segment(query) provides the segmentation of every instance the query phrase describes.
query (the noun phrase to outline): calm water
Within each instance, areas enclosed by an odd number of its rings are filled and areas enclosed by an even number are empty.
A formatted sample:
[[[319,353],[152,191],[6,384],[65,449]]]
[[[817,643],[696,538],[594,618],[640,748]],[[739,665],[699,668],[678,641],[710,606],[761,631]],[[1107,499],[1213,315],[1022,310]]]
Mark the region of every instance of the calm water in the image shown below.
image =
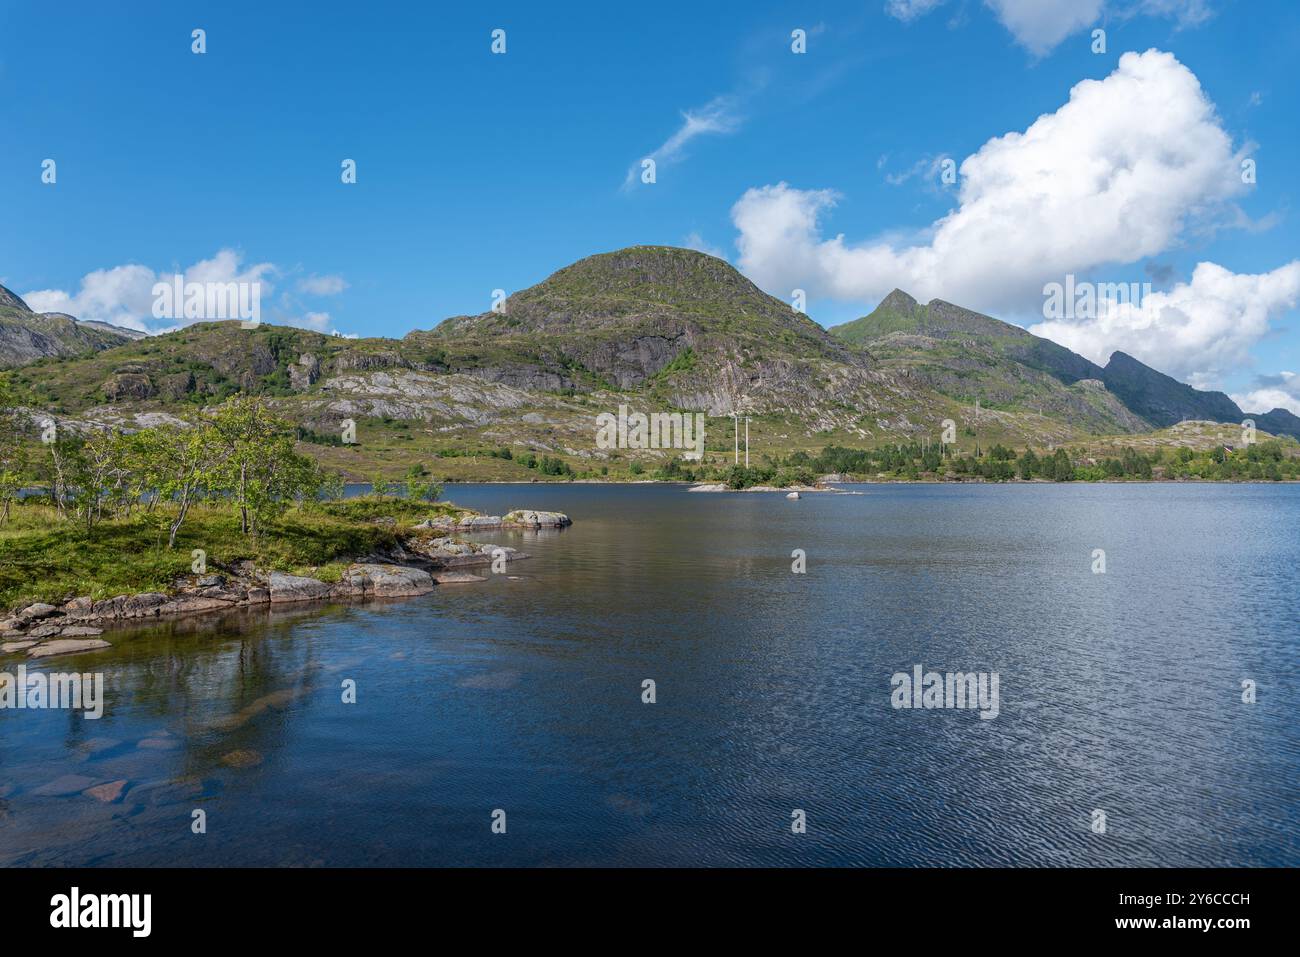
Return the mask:
[[[481,536],[521,547],[535,557],[482,585],[441,586],[428,596],[400,602],[243,614],[118,634],[111,652],[47,662],[45,670],[102,670],[108,685],[106,715],[97,722],[64,712],[0,711],[0,863],[11,865],[443,865],[1300,865],[1298,635],[1300,624],[1300,486],[857,486],[863,495],[708,495],[668,486],[451,486],[454,501],[498,514],[513,506],[563,509],[576,523],[562,532]],[[1001,715],[981,721],[975,711],[892,709],[889,676],[919,664],[938,671],[998,671]],[[127,784],[119,803],[35,793],[65,775]],[[1242,678],[1258,681],[1258,703],[1241,703]],[[790,833],[793,808],[807,811],[807,834]],[[207,834],[191,834],[192,809],[207,812]],[[1106,549],[1107,574],[1091,573],[1093,548]],[[1107,812],[1107,833],[1089,831],[1093,808]],[[794,548],[807,551],[807,574],[790,572]],[[641,703],[644,678],[657,682],[657,704]],[[357,704],[340,702],[343,680],[357,682]],[[507,812],[507,834],[489,830],[495,808]]]

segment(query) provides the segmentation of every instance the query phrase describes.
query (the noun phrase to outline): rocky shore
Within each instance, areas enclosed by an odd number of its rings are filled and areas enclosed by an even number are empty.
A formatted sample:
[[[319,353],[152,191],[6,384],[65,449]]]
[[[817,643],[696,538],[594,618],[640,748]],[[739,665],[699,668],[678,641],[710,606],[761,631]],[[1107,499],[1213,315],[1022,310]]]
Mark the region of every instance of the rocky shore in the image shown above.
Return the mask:
[[[566,514],[546,511],[516,510],[504,516],[470,515],[456,520],[446,517],[417,524],[401,544],[381,555],[367,555],[351,563],[336,582],[258,568],[246,561],[213,573],[177,578],[169,593],[153,592],[120,595],[100,600],[79,596],[59,605],[37,602],[0,621],[0,654],[23,654],[34,659],[93,651],[111,646],[102,636],[107,625],[295,602],[410,597],[425,594],[439,584],[483,582],[486,578],[456,569],[529,558],[512,547],[464,541],[454,535],[506,529],[560,529],[572,523]]]
[[[828,486],[824,484],[810,485],[792,485],[779,487],[767,485],[756,485],[738,489],[733,489],[725,483],[705,483],[691,486],[687,491],[692,492],[772,492],[787,493],[787,497],[797,498],[800,493],[861,494],[852,491]]]

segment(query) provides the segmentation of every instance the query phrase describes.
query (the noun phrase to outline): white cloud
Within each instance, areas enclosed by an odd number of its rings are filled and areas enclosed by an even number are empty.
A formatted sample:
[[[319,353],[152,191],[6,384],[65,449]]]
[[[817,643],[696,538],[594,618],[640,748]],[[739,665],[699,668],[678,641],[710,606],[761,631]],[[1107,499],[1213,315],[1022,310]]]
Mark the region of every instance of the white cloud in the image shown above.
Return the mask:
[[[702,252],[720,259],[727,260],[727,254],[722,249],[707,242],[698,231],[693,231],[683,239],[683,245],[687,248]]]
[[[328,275],[322,276],[312,275],[299,280],[296,284],[298,291],[309,295],[322,296],[336,295],[348,288],[348,283],[339,275]]]
[[[1300,259],[1265,274],[1236,274],[1210,261],[1197,264],[1189,283],[1179,283],[1167,292],[1151,292],[1138,304],[1117,304],[1093,318],[1042,322],[1029,328],[1031,332],[1059,343],[1103,365],[1113,351],[1121,350],[1174,377],[1184,379],[1202,387],[1215,385],[1230,370],[1250,363],[1249,350],[1268,333],[1271,319],[1300,303]]]
[[[56,289],[35,290],[22,295],[34,311],[41,312],[63,312],[83,320],[97,320],[128,328],[155,333],[167,331],[196,320],[156,319],[153,315],[153,286],[159,282],[170,282],[176,270],[155,271],[138,263],[91,271],[83,277],[76,292]],[[278,272],[272,263],[243,264],[243,254],[231,249],[222,249],[209,259],[199,261],[180,272],[186,282],[211,283],[257,283],[263,302],[268,299],[273,286],[268,278]]]
[[[331,318],[329,314],[325,312],[309,312],[296,321],[290,321],[289,324],[304,328],[322,332],[328,332],[331,324]]]
[[[132,264],[94,271],[84,276],[76,294],[56,289],[34,290],[21,296],[35,312],[62,312],[84,320],[98,320],[133,329],[147,331],[146,319],[150,319],[153,300],[152,288],[157,279],[153,271],[144,266]]]
[[[1262,377],[1255,383],[1256,387],[1250,391],[1243,394],[1233,394],[1232,398],[1245,412],[1262,413],[1270,411],[1276,408],[1284,408],[1296,415],[1300,415],[1300,374],[1290,371],[1284,371],[1276,375]]]
[[[1244,189],[1239,176],[1239,158],[1195,76],[1170,54],[1154,51],[1124,54],[1110,77],[1077,83],[1063,107],[1040,117],[1025,130],[993,138],[961,163],[957,207],[911,241],[887,238],[851,245],[842,234],[823,239],[819,221],[840,199],[831,189],[800,190],[781,183],[748,190],[731,209],[738,232],[739,267],[764,289],[806,288],[812,296],[870,303],[898,285],[923,300],[938,297],[990,312],[1026,316],[1040,313],[1043,283],[1110,263],[1132,264],[1170,248],[1189,224],[1236,217],[1231,200]]]
[[[630,165],[625,178],[624,188],[628,188],[638,181],[641,174],[643,160],[647,158],[654,160],[657,168],[674,163],[682,157],[684,148],[693,140],[702,135],[731,133],[738,129],[741,123],[736,96],[724,95],[716,97],[699,109],[682,112],[683,123],[662,145],[645,157],[639,158]]]
[[[1096,22],[1103,8],[1103,0],[985,0],[986,5],[992,9],[999,20],[1012,34],[1019,43],[1037,56],[1044,56],[1069,35]]]
[[[1179,28],[1193,27],[1205,22],[1214,15],[1208,0],[1139,0],[1136,4],[1114,4],[1115,12],[1121,16],[1133,16],[1138,14],[1175,18]]]
[[[888,0],[885,10],[888,14],[900,20],[907,22],[924,15],[946,1],[944,0]]]
[[[1069,36],[1096,23],[1105,15],[1128,18],[1140,15],[1175,19],[1180,29],[1201,24],[1213,15],[1207,0],[1070,0],[983,0],[985,4],[1018,42],[1036,56],[1044,56]],[[927,14],[947,0],[887,0],[885,11],[905,23]]]
[[[1042,316],[1045,283],[1065,281],[1065,275],[1129,283],[1147,278],[1137,264],[1177,246],[1191,227],[1244,225],[1234,199],[1245,189],[1239,178],[1240,157],[1195,76],[1169,53],[1125,53],[1110,77],[1077,83],[1063,107],[1040,117],[1024,131],[993,138],[961,164],[957,207],[914,237],[887,236],[856,244],[822,233],[821,221],[842,198],[833,189],[797,189],[783,183],[748,190],[732,207],[741,270],[767,290],[808,289],[810,297],[873,304],[897,286],[924,300],[940,298],[1007,318]],[[1190,282],[1148,295],[1140,307],[1117,307],[1099,319],[1040,323],[1031,329],[1104,364],[1113,350],[1125,351],[1165,372],[1204,386],[1215,384],[1229,369],[1250,363],[1249,350],[1269,332],[1270,321],[1297,304],[1300,291],[1299,259],[1261,275],[1237,275],[1209,261],[1197,265]]]
[[[934,156],[927,155],[920,158],[909,167],[896,173],[888,173],[883,177],[889,185],[900,186],[913,179],[919,177],[928,181],[938,181],[944,162],[950,158],[944,155]],[[883,168],[884,162],[878,162],[877,168]],[[955,170],[955,162],[952,168]]]

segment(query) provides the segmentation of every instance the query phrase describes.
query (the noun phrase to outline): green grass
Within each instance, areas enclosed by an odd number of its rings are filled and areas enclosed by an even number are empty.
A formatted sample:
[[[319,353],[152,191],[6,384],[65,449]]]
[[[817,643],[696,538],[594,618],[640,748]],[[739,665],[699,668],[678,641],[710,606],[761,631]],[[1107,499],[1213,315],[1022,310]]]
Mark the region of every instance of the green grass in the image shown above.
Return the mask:
[[[121,594],[171,590],[175,578],[191,575],[192,549],[205,550],[209,572],[247,559],[259,566],[337,582],[350,559],[396,544],[414,523],[439,515],[459,516],[467,511],[448,503],[419,503],[397,498],[356,498],[301,511],[290,510],[255,537],[242,535],[231,509],[200,505],[191,511],[173,549],[168,549],[166,524],[171,514],[161,512],[105,522],[89,534],[77,522],[61,519],[49,505],[30,503],[13,508],[10,522],[0,525],[0,609],[15,609],[35,601],[59,603],[87,594],[97,600]],[[376,521],[392,518],[395,524]]]

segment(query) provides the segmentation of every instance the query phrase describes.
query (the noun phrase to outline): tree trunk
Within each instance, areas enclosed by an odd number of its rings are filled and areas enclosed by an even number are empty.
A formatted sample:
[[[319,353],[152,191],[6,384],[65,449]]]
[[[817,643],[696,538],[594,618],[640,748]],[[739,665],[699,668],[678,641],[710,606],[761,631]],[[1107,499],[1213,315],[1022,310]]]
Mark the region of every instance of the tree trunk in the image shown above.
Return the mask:
[[[250,532],[249,516],[246,501],[247,462],[240,464],[240,476],[239,495],[241,519],[241,532],[246,535]]]

